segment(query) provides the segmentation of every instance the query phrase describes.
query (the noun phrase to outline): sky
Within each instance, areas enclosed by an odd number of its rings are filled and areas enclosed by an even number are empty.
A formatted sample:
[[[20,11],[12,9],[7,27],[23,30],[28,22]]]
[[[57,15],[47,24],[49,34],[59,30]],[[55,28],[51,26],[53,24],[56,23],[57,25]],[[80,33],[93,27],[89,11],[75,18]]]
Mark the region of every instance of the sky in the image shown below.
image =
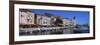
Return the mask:
[[[77,25],[78,24],[84,24],[89,23],[89,11],[77,11],[65,10],[50,10],[38,9],[33,9],[32,12],[34,13],[41,14],[48,13],[58,16],[63,16],[65,18],[71,18],[75,16],[76,18]]]

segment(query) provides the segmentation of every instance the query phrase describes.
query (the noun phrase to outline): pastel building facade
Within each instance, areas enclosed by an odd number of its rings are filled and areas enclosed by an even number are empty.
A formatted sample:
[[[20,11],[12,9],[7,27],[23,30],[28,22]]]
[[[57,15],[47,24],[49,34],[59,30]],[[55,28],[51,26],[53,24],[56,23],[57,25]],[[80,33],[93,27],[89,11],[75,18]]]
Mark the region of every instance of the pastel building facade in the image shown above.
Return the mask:
[[[65,18],[61,20],[63,20],[63,26],[66,26],[71,24],[71,23],[70,19]]]
[[[63,20],[63,26],[65,26],[70,25],[75,27],[77,23],[76,24],[76,20],[74,16],[73,18],[68,19],[70,18],[65,18],[61,19]]]
[[[42,24],[42,16],[40,14],[36,14],[36,22],[39,26],[40,25]]]
[[[21,24],[35,24],[35,21],[34,23],[35,19],[35,13],[32,13],[32,12],[28,10],[23,9],[19,11],[20,23]]]
[[[20,10],[19,14],[20,20],[20,24],[27,24],[28,20],[27,22],[27,18],[28,14],[25,12],[21,12]]]
[[[76,22],[76,17],[74,16],[71,20],[71,25],[75,27],[77,23]]]
[[[58,23],[56,21],[57,21],[57,18],[61,19],[63,21],[63,24],[60,25],[67,26],[68,25],[76,26],[76,20],[75,17],[72,18],[71,19],[68,19],[68,18],[64,18],[60,16],[56,16],[51,14],[46,14],[44,13],[44,14],[37,14],[32,12],[32,10],[22,9],[19,10],[19,17],[21,18],[19,20],[20,22],[19,22],[20,24],[34,24],[34,25],[41,25],[41,26],[55,26]],[[58,21],[58,22],[60,22]],[[56,23],[55,23],[56,22]]]
[[[49,26],[51,25],[51,17],[47,15],[43,14],[38,14],[31,12],[31,10],[24,9],[20,9],[19,11],[19,15],[20,19],[19,20],[20,22],[19,23],[24,25],[25,24],[32,24],[36,25]]]
[[[37,14],[37,24],[45,26],[50,26],[51,25],[50,21],[51,23],[51,18],[46,15],[41,14]]]

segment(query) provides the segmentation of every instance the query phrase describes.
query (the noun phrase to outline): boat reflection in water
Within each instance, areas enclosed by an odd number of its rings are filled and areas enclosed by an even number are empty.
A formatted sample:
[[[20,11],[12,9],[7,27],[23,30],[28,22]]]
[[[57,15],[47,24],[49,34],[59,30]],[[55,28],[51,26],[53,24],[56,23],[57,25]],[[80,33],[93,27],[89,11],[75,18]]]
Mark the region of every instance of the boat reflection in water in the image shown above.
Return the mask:
[[[89,28],[83,27],[79,28],[81,29],[74,28],[69,26],[70,27],[66,26],[68,27],[52,27],[44,28],[46,27],[42,28],[20,28],[19,34],[21,35],[19,36],[23,36],[27,35],[25,36],[30,35],[50,35],[53,34],[51,35],[56,34],[76,34],[80,33],[78,34],[83,33],[89,33]]]
[[[48,28],[20,28],[19,34],[22,36],[22,35],[26,36],[24,35],[44,35],[57,34],[69,34],[73,33],[72,28],[60,27],[50,27]]]
[[[78,29],[75,29],[74,28],[73,33],[89,33],[90,32],[88,27],[82,27]]]

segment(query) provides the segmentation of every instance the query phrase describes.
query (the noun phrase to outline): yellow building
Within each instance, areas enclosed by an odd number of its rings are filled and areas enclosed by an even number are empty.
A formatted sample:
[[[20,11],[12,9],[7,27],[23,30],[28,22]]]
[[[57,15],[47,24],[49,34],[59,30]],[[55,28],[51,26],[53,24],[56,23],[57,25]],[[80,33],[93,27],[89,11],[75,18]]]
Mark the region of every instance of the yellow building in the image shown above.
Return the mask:
[[[72,24],[69,22],[72,22],[68,19],[65,18],[61,20],[63,20],[63,26],[66,26]]]

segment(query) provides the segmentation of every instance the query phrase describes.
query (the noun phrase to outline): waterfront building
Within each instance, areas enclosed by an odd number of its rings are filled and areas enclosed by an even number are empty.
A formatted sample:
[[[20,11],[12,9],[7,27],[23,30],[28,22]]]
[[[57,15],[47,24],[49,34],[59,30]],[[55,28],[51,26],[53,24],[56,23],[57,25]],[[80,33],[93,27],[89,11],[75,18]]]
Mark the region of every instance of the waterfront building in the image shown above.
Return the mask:
[[[68,18],[64,18],[62,19],[63,21],[63,26],[67,26],[71,24],[70,22],[72,21]]]
[[[45,25],[49,26],[50,24],[50,22],[51,18],[47,15],[43,14],[45,15],[42,15],[42,25],[44,25],[47,26]]]
[[[76,25],[76,17],[74,16],[71,20],[71,25],[75,27]]]
[[[56,18],[55,16],[51,16],[51,22],[50,20],[51,26],[55,26]]]
[[[19,11],[20,23],[21,24],[35,24],[34,20],[35,22],[35,13],[32,13],[31,10],[24,9],[20,9]]]
[[[50,20],[51,22],[51,17],[47,16],[49,15],[41,14],[37,14],[37,24],[44,26],[50,26],[51,25]]]
[[[27,13],[23,11],[19,11],[19,19],[20,17],[19,21],[21,22],[18,23],[23,24],[27,24],[28,20],[27,22],[27,18],[28,14]]]
[[[45,27],[52,26],[56,26],[54,27],[59,26],[65,26],[69,25],[76,26],[76,20],[75,17],[76,19],[75,15],[74,17],[70,19],[68,18],[64,18],[61,16],[56,16],[52,14],[47,13],[41,14],[37,14],[32,12],[32,10],[22,9],[20,9],[19,11],[20,21],[19,19],[21,25],[22,24],[33,24],[41,26],[47,26]]]
[[[28,13],[28,17],[27,18],[28,24],[35,24],[35,13],[30,12],[26,12]]]
[[[36,14],[36,23],[37,25],[41,25],[42,23],[42,18],[41,14]]]

